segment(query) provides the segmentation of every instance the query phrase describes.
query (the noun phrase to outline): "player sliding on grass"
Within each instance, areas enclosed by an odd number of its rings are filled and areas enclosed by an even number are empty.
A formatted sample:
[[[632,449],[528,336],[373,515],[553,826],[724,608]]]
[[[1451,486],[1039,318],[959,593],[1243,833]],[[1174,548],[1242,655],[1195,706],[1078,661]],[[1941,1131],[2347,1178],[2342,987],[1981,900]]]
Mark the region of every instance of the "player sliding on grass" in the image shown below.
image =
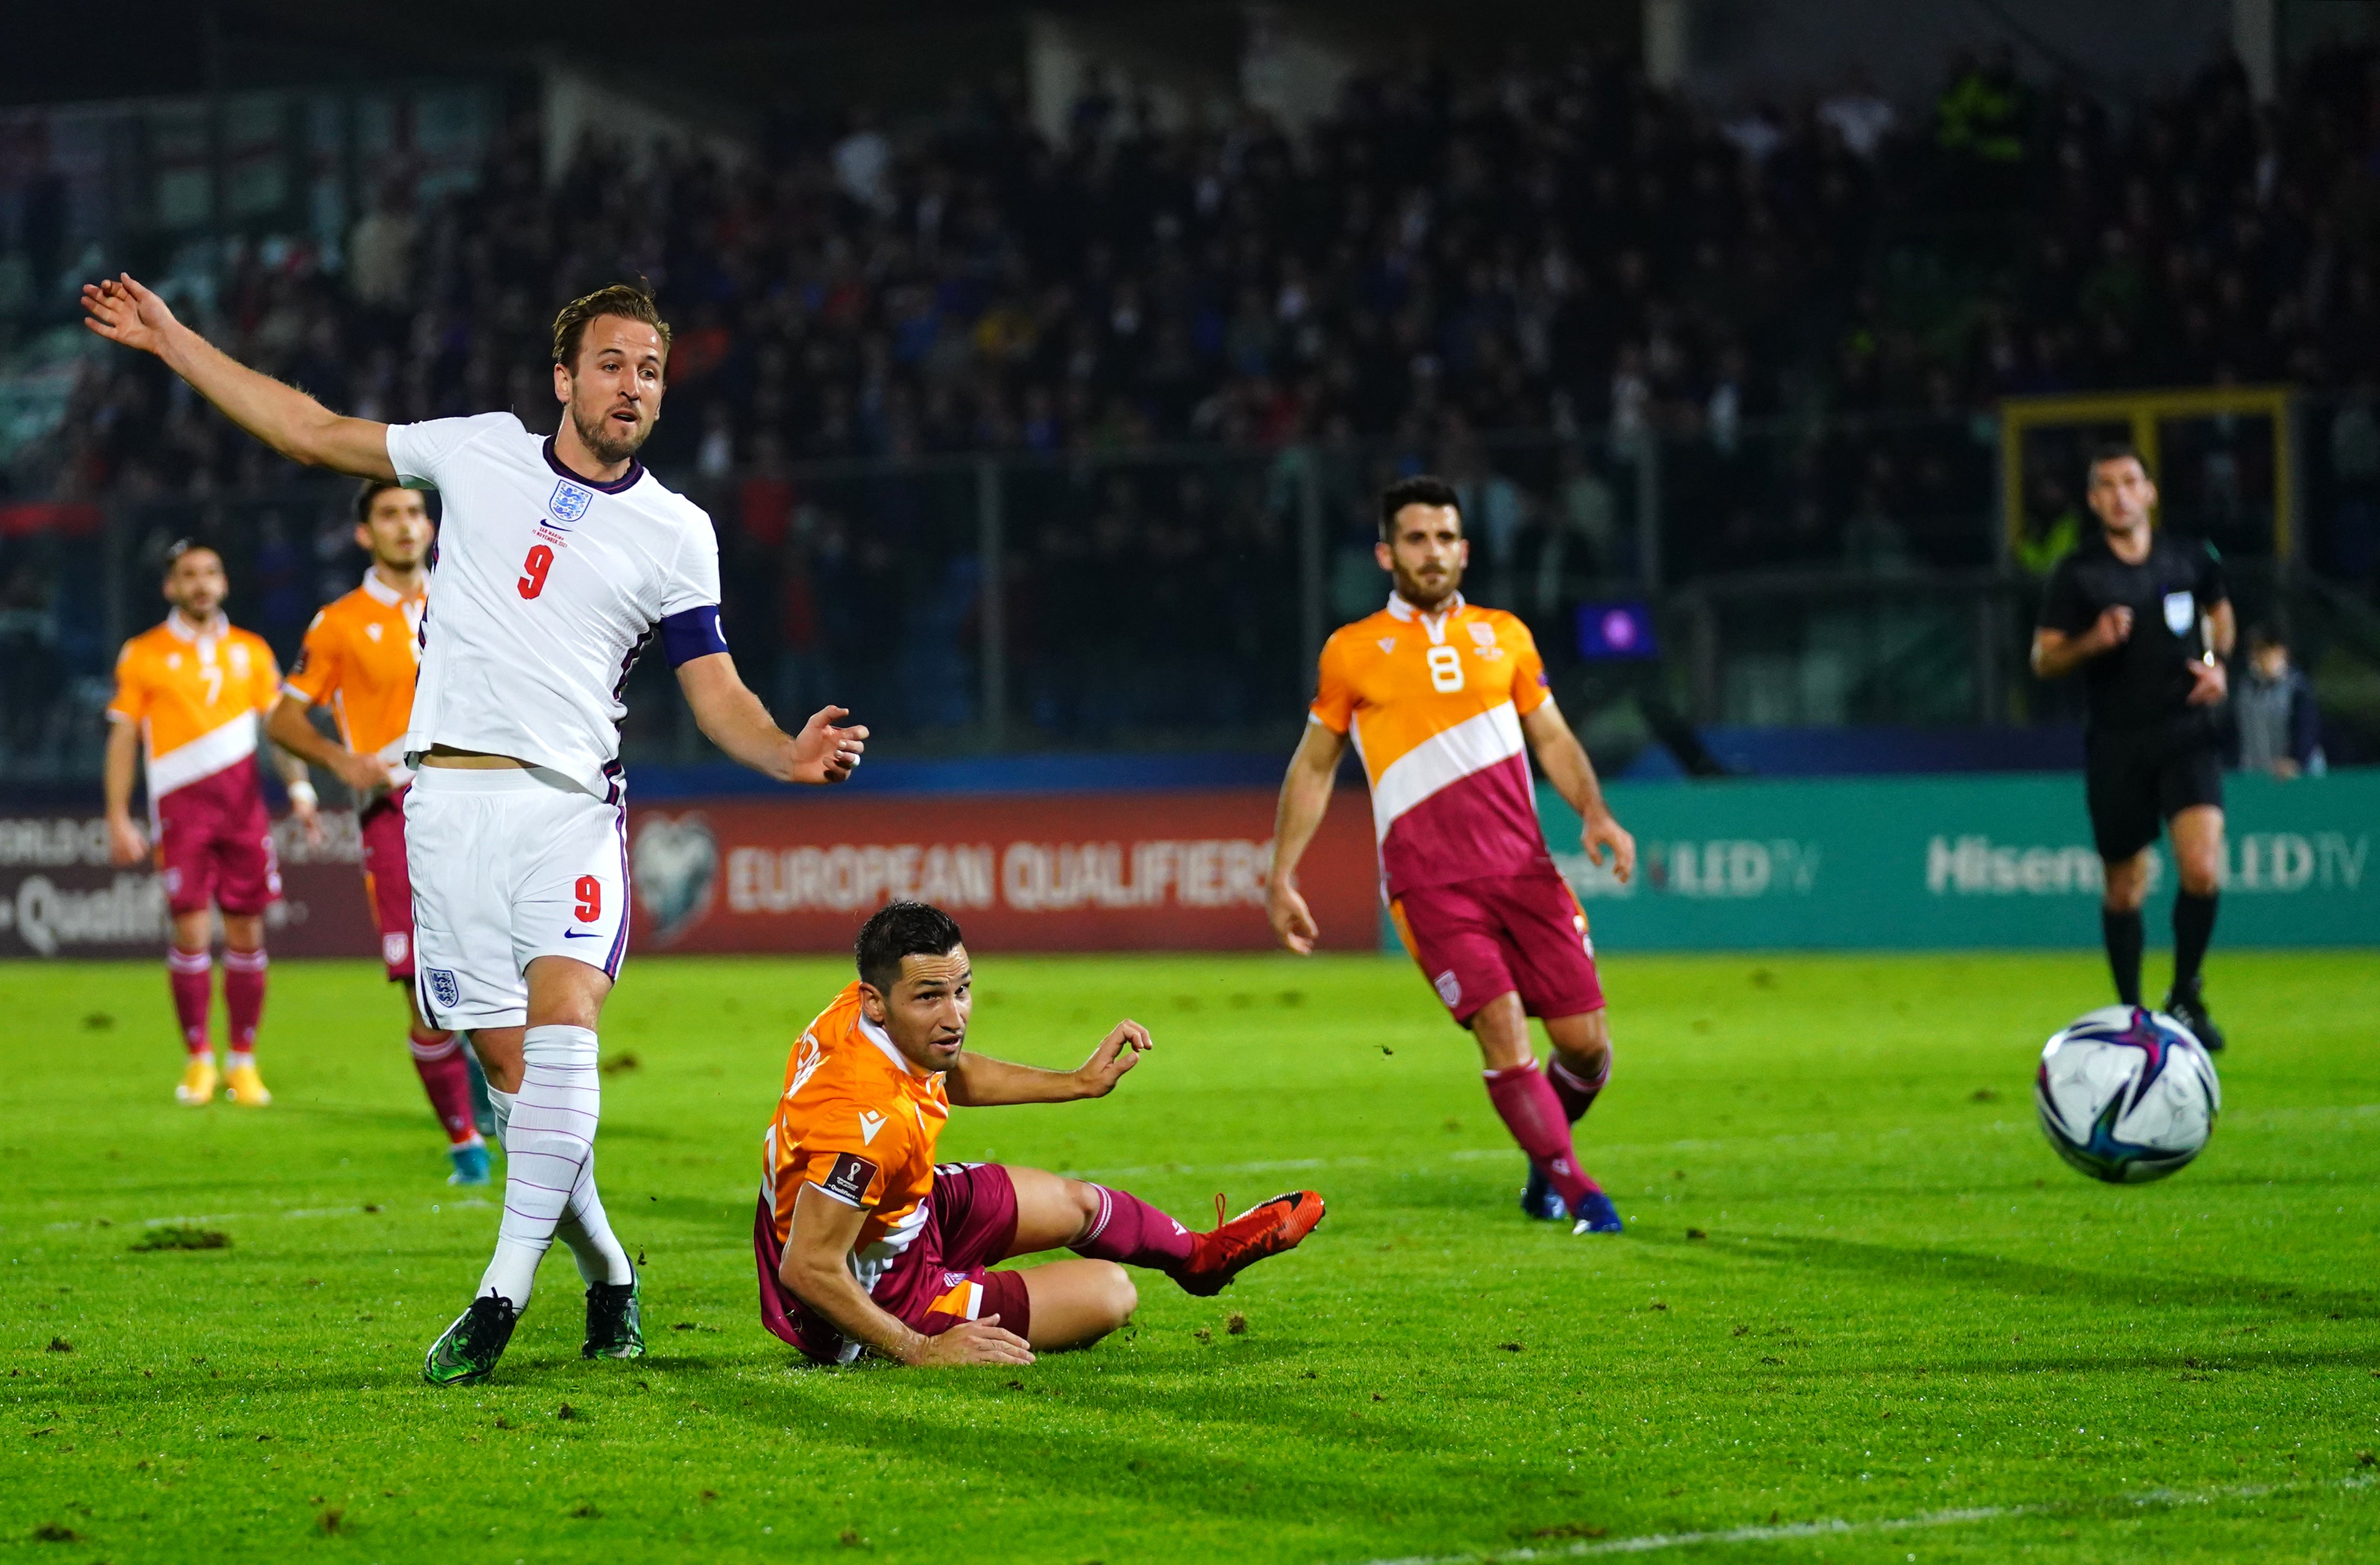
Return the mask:
[[[256,763],[260,711],[271,704],[279,675],[272,650],[260,637],[230,625],[221,607],[229,591],[223,560],[212,548],[184,540],[168,549],[163,595],[173,607],[164,623],[126,642],[117,662],[103,779],[111,860],[121,867],[138,862],[151,848],[129,815],[137,754],[145,756],[154,850],[172,921],[167,962],[169,984],[188,1059],[176,1098],[192,1107],[212,1102],[221,1079],[233,1103],[260,1108],[272,1101],[256,1065],[254,1050],[266,995],[265,911],[282,890]],[[220,1079],[209,1037],[212,918],[219,910],[225,931],[225,990],[229,1030],[227,1068]],[[295,814],[312,839],[321,840],[315,798],[300,760],[277,756]]]
[[[1294,882],[1295,867],[1326,813],[1343,748],[1352,734],[1368,774],[1389,909],[1407,948],[1456,1022],[1472,1030],[1483,1055],[1488,1097],[1531,1163],[1522,1206],[1533,1218],[1575,1219],[1574,1231],[1619,1232],[1623,1225],[1608,1195],[1577,1166],[1571,1130],[1609,1080],[1611,1048],[1585,913],[1554,866],[1536,813],[1525,749],[1533,746],[1549,781],[1581,816],[1586,850],[1625,880],[1633,873],[1635,843],[1605,806],[1591,763],[1557,708],[1528,628],[1512,614],[1469,604],[1458,591],[1469,554],[1455,490],[1435,478],[1415,477],[1390,485],[1382,494],[1377,561],[1395,583],[1385,610],[1337,631],[1325,645],[1309,724],[1281,787],[1268,912],[1275,931],[1292,951],[1309,954],[1319,929]],[[1533,1061],[1527,1016],[1542,1017],[1555,1054],[1541,1075]]]
[[[338,776],[355,795],[366,894],[379,932],[387,977],[412,989],[416,974],[411,883],[406,862],[405,802],[413,777],[403,756],[416,682],[433,530],[422,496],[392,481],[366,480],[357,501],[356,540],[373,562],[358,587],[317,613],[267,723],[268,734],[282,748]],[[478,1125],[469,1058],[457,1034],[430,1025],[418,1001],[410,998],[409,1051],[419,1077],[449,1140],[450,1184],[484,1186],[491,1179],[489,1155]],[[310,709],[319,704],[333,713],[339,738],[328,739],[310,721]]]
[[[1118,1263],[1162,1270],[1193,1295],[1213,1295],[1253,1262],[1295,1247],[1325,1215],[1321,1197],[1310,1190],[1277,1195],[1208,1232],[1195,1233],[1130,1194],[1034,1169],[934,1162],[935,1146],[951,1107],[1054,1102],[1106,1096],[1151,1044],[1145,1027],[1122,1021],[1079,1070],[1061,1073],[1003,1062],[965,1050],[973,973],[958,926],[939,908],[896,901],[868,918],[856,943],[859,976],[796,1041],[764,1148],[764,1176],[754,1231],[763,1325],[817,1362],[847,1363],[868,1349],[907,1365],[1028,1364],[1034,1352],[1087,1343],[1119,1327],[1137,1305],[1135,1286]],[[1012,1271],[986,1269],[1009,1257],[1065,1248],[1084,1256]]]
[[[783,733],[737,674],[719,627],[718,545],[706,515],[656,480],[637,459],[662,401],[669,332],[649,294],[619,285],[571,302],[554,322],[552,389],[565,412],[556,435],[540,440],[508,412],[395,426],[333,414],[305,394],[236,363],[177,321],[159,297],[127,276],[84,288],[87,325],[111,341],[153,353],[234,421],[292,460],[443,493],[443,526],[404,758],[417,770],[406,802],[407,855],[414,895],[418,1001],[432,1027],[468,1031],[489,1077],[506,1154],[505,1200],[493,1256],[468,1307],[430,1350],[423,1376],[440,1385],[483,1379],[500,1359],[547,1248],[561,1236],[588,1284],[586,1355],[632,1358],[643,1353],[636,1271],[611,1229],[595,1185],[591,1151],[601,1107],[597,1025],[628,943],[628,892],[619,733],[625,681],[639,653],[658,637],[704,734],[732,758],[783,782],[838,782],[859,762],[866,729],[833,727],[840,708],[818,712],[797,736]]]

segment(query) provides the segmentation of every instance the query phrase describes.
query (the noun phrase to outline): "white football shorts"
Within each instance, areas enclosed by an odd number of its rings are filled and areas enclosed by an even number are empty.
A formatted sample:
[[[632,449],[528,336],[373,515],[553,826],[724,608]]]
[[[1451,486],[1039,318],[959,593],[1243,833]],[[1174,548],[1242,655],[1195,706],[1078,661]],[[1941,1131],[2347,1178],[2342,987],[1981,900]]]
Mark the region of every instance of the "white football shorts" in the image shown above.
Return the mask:
[[[624,804],[609,804],[591,796],[561,774],[541,768],[474,770],[425,766],[417,770],[406,801],[407,857],[413,891],[417,994],[426,1019],[445,1030],[526,1025],[527,966],[540,956],[567,956],[618,977],[629,934],[629,889]]]

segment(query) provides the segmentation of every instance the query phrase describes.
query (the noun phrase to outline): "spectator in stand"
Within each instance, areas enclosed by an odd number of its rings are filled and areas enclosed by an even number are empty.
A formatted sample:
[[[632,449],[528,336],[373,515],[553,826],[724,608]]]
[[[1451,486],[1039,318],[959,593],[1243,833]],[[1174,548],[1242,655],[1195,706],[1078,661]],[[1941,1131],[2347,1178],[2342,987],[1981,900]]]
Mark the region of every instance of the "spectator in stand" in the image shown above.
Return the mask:
[[[2232,699],[2239,741],[2239,764],[2243,770],[2262,771],[2285,780],[2303,775],[2321,776],[2327,769],[2320,739],[2320,719],[2312,686],[2305,675],[2291,665],[2288,645],[2276,628],[2259,625],[2247,633],[2248,672]]]

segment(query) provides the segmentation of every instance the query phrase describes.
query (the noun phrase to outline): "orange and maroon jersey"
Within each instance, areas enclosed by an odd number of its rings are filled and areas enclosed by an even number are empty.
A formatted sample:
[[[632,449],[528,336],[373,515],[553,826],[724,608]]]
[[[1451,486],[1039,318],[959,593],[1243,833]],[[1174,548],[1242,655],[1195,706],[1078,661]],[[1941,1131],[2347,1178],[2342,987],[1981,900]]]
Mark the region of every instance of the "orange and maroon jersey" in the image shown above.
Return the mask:
[[[1542,662],[1526,625],[1512,614],[1468,604],[1459,594],[1438,614],[1426,615],[1394,594],[1383,611],[1337,630],[1323,649],[1311,721],[1353,738],[1368,775],[1386,893],[1392,898],[1409,889],[1553,867],[1536,813],[1521,718],[1549,698]]]
[[[151,801],[250,759],[259,746],[261,712],[272,707],[279,682],[278,663],[262,637],[230,625],[219,613],[205,629],[193,630],[176,612],[159,625],[126,642],[115,668],[116,691],[106,710],[111,720],[136,723],[143,740]]]
[[[859,985],[855,981],[804,1031],[789,1056],[784,1089],[764,1140],[764,1195],[771,1202],[779,1244],[789,1241],[795,1202],[805,1185],[868,1213],[855,1245],[852,1269],[868,1291],[925,1226],[932,1186],[936,1139],[950,1117],[942,1074],[920,1070],[903,1056],[887,1033],[862,1015]]]
[[[373,573],[367,573],[361,586],[322,608],[310,625],[299,655],[282,689],[310,704],[328,702],[344,743],[352,751],[376,755],[395,766],[401,766],[419,659],[419,634],[425,595],[401,596]]]

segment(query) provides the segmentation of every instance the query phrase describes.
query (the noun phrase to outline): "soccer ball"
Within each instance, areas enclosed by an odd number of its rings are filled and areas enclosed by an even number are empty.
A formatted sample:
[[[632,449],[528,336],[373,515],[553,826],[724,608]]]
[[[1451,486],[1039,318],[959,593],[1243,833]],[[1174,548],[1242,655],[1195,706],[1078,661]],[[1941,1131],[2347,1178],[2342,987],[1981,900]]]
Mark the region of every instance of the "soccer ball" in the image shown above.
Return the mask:
[[[2051,1037],[2044,1049],[2035,1083],[2036,1106],[2043,1133],[2063,1159],[2086,1174],[2107,1183],[2143,1183],[2161,1179],[2190,1163],[2207,1144],[2220,1108],[2220,1086],[2211,1058],[2188,1028],[2170,1015],[2119,1004],[2094,1011]]]

